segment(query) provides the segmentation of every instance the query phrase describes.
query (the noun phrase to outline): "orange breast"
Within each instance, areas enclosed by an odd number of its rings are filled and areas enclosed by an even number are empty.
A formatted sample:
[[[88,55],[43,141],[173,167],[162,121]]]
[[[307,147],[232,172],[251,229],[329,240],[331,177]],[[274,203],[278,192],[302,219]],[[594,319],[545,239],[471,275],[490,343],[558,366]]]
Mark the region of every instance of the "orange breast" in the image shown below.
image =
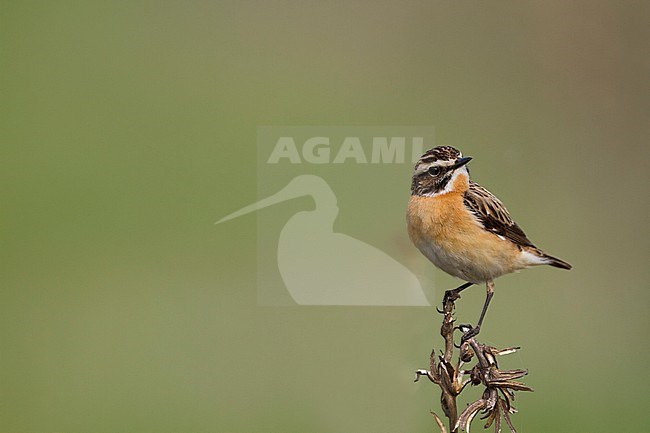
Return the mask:
[[[463,193],[453,191],[446,194],[433,197],[411,196],[408,207],[407,218],[409,236],[418,249],[432,262],[447,273],[472,282],[482,282],[516,270],[519,251],[513,243],[483,229],[481,224],[477,219],[463,204]]]
[[[462,194],[453,192],[435,197],[411,196],[408,209],[409,231],[413,240],[423,237],[428,241],[454,249],[472,237],[481,236],[483,231],[478,222],[468,211],[463,204]]]

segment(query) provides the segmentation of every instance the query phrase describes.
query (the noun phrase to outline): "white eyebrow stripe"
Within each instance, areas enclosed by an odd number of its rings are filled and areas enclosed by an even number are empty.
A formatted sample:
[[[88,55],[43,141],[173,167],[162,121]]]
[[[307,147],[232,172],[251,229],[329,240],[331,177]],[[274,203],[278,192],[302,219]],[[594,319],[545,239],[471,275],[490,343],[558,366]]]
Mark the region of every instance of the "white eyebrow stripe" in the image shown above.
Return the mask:
[[[415,170],[414,174],[421,174],[428,170],[430,167],[434,166],[443,167],[447,167],[451,166],[455,164],[455,160],[447,160],[443,161],[437,161],[429,163],[425,162],[419,162]]]
[[[421,164],[418,164],[414,172],[414,175],[419,175],[423,173],[428,170],[428,168],[433,164],[425,164],[419,163]]]

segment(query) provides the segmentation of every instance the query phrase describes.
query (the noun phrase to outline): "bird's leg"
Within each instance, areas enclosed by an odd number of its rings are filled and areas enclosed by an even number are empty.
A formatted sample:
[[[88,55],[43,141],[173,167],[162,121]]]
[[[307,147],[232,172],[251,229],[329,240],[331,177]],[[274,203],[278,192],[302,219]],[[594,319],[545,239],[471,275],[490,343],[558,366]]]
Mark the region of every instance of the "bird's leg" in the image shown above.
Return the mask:
[[[476,328],[480,328],[481,325],[486,314],[489,304],[494,294],[494,284],[493,280],[488,280],[486,284],[486,299]]]
[[[459,327],[463,331],[463,335],[461,340],[461,344],[462,343],[475,336],[479,334],[481,326],[489,305],[494,293],[494,284],[493,280],[488,280],[486,284],[486,299],[478,322],[475,328],[470,325],[462,325]]]

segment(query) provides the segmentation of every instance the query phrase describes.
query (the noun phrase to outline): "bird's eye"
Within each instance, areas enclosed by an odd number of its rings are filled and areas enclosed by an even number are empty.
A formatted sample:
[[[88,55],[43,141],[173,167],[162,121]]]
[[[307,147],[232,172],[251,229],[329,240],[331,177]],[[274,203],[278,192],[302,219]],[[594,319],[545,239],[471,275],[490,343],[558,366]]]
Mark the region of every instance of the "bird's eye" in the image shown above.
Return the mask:
[[[433,176],[435,176],[439,174],[441,170],[440,167],[434,166],[433,166],[428,169],[428,173]]]

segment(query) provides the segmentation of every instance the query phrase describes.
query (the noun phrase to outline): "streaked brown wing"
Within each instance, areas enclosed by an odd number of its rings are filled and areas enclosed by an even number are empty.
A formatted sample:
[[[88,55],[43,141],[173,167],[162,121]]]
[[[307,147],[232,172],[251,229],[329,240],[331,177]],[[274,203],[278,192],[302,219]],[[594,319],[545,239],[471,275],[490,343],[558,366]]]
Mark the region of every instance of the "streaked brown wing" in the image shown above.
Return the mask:
[[[513,221],[503,203],[495,196],[487,190],[479,185],[470,181],[470,186],[464,197],[464,203],[477,217],[486,229],[498,235],[502,236],[518,245],[534,247],[532,243],[526,236],[522,229]]]

